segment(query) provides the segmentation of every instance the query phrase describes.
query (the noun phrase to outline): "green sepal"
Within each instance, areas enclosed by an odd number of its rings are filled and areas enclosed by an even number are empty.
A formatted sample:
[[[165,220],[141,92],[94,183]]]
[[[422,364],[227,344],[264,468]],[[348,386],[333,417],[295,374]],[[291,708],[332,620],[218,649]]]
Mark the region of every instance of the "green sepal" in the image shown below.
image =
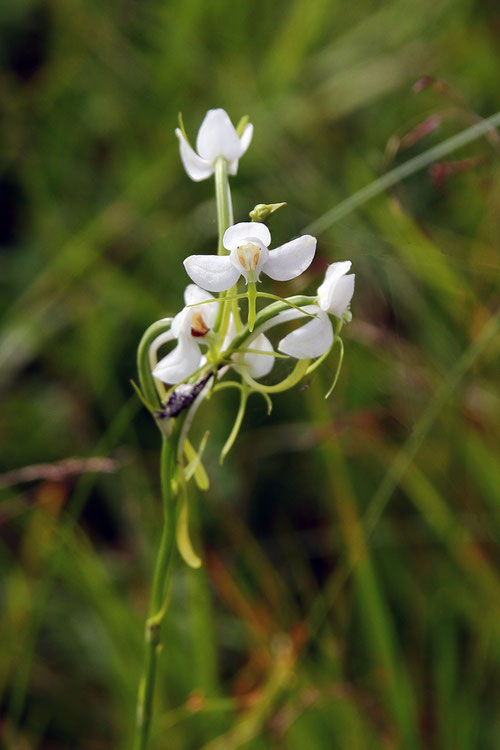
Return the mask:
[[[344,348],[342,339],[339,337],[337,337],[334,342],[332,349],[333,351],[333,346],[338,343],[340,348],[339,360],[333,382],[325,396],[325,400],[330,396],[334,389],[338,381],[342,365],[344,353]]]
[[[184,126],[182,114],[181,112],[178,112],[178,121],[179,127],[181,131],[189,146],[192,148],[187,134]]]
[[[245,412],[248,398],[248,392],[246,387],[241,383],[240,392],[240,402],[234,424],[232,429],[221,451],[219,462],[222,465],[225,458],[233,446],[239,433]]]
[[[259,391],[253,389],[252,388],[251,393],[255,393],[259,395],[263,398],[266,403],[267,407],[267,415],[270,416],[273,406],[272,401],[268,393],[259,390]]]
[[[198,451],[197,452],[187,438],[184,443],[184,453],[189,462],[184,471],[184,476],[186,483],[194,476],[197,485],[200,490],[204,491],[208,490],[210,483],[209,478],[201,460],[209,435],[209,431],[206,431],[201,441]]]
[[[236,131],[239,137],[241,137],[245,128],[249,121],[249,115],[245,115],[240,118],[240,119],[236,127]]]
[[[148,402],[139,387],[132,378],[130,382],[135,391],[144,407],[149,410],[153,415],[156,410],[156,407]]]
[[[185,483],[182,478],[181,483],[182,490],[179,499],[179,508],[176,529],[176,541],[179,552],[186,564],[195,569],[201,567],[202,563],[201,559],[195,551],[193,547],[189,533],[189,521],[188,502],[187,489]]]
[[[214,386],[213,392],[228,388],[235,388],[240,391],[240,405],[235,423],[227,440],[220,454],[220,464],[222,464],[226,456],[233,446],[242,424],[244,413],[249,396],[255,393],[261,395],[264,399],[266,403],[268,417],[272,411],[272,401],[268,394],[260,390],[256,390],[252,388],[248,389],[246,384],[235,381],[224,381]]]
[[[341,318],[343,322],[348,323],[352,322],[352,313],[350,307],[348,307],[343,313]]]

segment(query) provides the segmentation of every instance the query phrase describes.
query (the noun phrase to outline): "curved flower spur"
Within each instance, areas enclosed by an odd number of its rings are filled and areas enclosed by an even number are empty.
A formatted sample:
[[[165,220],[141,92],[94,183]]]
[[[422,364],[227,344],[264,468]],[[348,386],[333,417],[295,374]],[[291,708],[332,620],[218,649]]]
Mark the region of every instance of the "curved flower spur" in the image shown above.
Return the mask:
[[[213,109],[206,114],[196,140],[196,151],[190,146],[182,124],[177,131],[181,159],[189,177],[196,182],[214,175],[218,230],[218,255],[190,255],[184,262],[187,273],[195,283],[186,286],[183,309],[173,318],[164,318],[152,324],[141,339],[137,356],[140,388],[136,387],[140,398],[153,415],[162,437],[161,472],[164,524],[154,577],[149,614],[146,624],[145,665],[138,693],[135,750],[146,750],[149,743],[161,629],[168,602],[168,583],[172,574],[176,547],[187,564],[196,567],[202,564],[190,541],[188,483],[193,479],[203,491],[209,487],[209,479],[202,462],[208,431],[203,437],[197,450],[190,444],[189,433],[201,403],[222,389],[233,388],[239,392],[239,404],[230,433],[221,451],[221,462],[233,445],[242,424],[249,395],[259,393],[271,409],[271,395],[289,390],[320,365],[338,342],[340,353],[333,388],[339,375],[344,348],[339,335],[342,325],[350,319],[349,305],[354,291],[354,275],[348,273],[351,262],[332,263],[316,294],[281,298],[270,292],[256,292],[256,286],[264,275],[275,281],[293,280],[309,268],[316,252],[316,238],[305,234],[270,250],[271,235],[264,221],[285,203],[257,204],[249,216],[254,220],[233,224],[228,176],[237,174],[239,161],[252,140],[253,128],[244,117],[235,129],[224,109]],[[291,321],[306,322],[283,337],[275,350],[266,335],[267,331]],[[260,380],[272,372],[276,357],[292,362],[292,369],[278,382],[269,384]],[[242,298],[248,304],[246,321],[237,305]],[[174,347],[157,361],[159,352],[169,343]],[[264,299],[268,303],[257,312],[256,297]],[[329,315],[335,316],[336,323],[332,326]]]

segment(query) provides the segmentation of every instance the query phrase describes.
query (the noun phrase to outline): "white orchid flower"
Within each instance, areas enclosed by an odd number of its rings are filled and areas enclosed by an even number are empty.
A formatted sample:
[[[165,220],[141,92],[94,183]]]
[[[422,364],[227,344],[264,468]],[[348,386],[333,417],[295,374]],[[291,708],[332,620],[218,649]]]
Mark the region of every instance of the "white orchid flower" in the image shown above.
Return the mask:
[[[351,261],[344,261],[331,264],[327,269],[324,280],[317,290],[318,294],[319,307],[323,310],[339,318],[343,315],[351,300],[354,292],[355,278],[354,274],[347,274],[351,267]]]
[[[190,284],[186,288],[184,295],[185,307],[174,317],[170,330],[161,340],[155,342],[157,348],[161,344],[173,339],[177,339],[177,346],[157,363],[153,370],[154,377],[168,384],[175,384],[187,378],[200,367],[202,358],[200,343],[207,343],[206,338],[214,326],[217,315],[217,304],[203,304],[214,297],[194,284]]]
[[[194,284],[189,284],[184,292],[185,308],[174,317],[170,330],[153,342],[154,351],[167,342],[177,339],[177,346],[158,362],[153,370],[153,376],[166,384],[176,384],[188,378],[207,361],[200,348],[200,344],[207,344],[217,317],[217,305],[212,295]],[[273,352],[272,345],[265,335],[261,334],[253,339],[250,347],[254,351],[239,355],[234,364],[235,369],[245,366],[253,377],[262,377],[269,373],[274,363],[274,358],[269,354],[261,354],[257,352]],[[234,324],[231,319],[224,347],[228,347],[235,334]],[[210,304],[209,300],[214,300],[214,304]]]
[[[180,154],[184,167],[189,177],[194,181],[200,181],[208,178],[215,172],[215,163],[218,157],[223,157],[227,162],[227,170],[230,175],[236,175],[238,168],[238,161],[249,147],[253,133],[253,124],[247,123],[240,138],[237,133],[227,113],[222,109],[211,109],[207,113],[198,132],[196,143],[197,153],[191,147],[181,129],[177,128],[175,132],[179,140]]]
[[[316,239],[309,235],[301,236],[272,250],[268,249],[272,237],[266,225],[258,222],[242,222],[228,228],[223,237],[223,245],[231,253],[227,255],[191,255],[184,262],[187,273],[196,284],[209,291],[220,292],[229,290],[242,275],[247,283],[259,281],[261,271],[274,280],[285,281],[297,277],[308,268],[313,259],[316,248]]]
[[[331,264],[328,268],[323,282],[318,289],[318,304],[304,308],[307,312],[315,314],[316,318],[290,333],[279,342],[278,351],[298,359],[306,359],[318,357],[326,353],[332,345],[334,334],[332,325],[328,313],[340,318],[346,310],[353,296],[355,280],[355,274],[346,275],[351,266],[350,260]],[[288,311],[287,319],[293,318]]]

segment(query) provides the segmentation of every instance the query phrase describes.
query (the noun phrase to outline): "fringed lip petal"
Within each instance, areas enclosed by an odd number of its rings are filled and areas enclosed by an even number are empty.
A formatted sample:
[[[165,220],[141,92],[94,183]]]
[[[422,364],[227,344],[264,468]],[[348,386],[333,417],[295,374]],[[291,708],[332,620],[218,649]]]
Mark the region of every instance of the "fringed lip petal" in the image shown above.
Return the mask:
[[[202,288],[212,292],[221,292],[230,289],[236,282],[240,275],[238,269],[234,267],[229,256],[201,255],[192,255],[184,260],[184,265],[188,274],[193,281]]]
[[[327,352],[332,345],[334,336],[332,326],[327,314],[316,307],[318,317],[293,331],[282,339],[279,343],[277,350],[297,359],[306,359],[319,357]]]
[[[240,139],[227,113],[222,109],[214,109],[207,112],[198,133],[196,143],[196,148],[199,154],[202,158],[212,162],[219,156],[223,156],[226,160],[231,161],[239,158],[242,152],[241,149]]]
[[[180,155],[184,167],[188,175],[192,180],[197,182],[209,178],[214,172],[214,167],[213,163],[199,156],[190,146],[181,131],[178,127],[175,132],[179,140]]]
[[[269,257],[263,269],[264,273],[274,280],[285,281],[295,278],[304,272],[309,266],[313,260],[316,249],[316,238],[309,235],[304,235],[280,246],[274,249],[269,252]]]

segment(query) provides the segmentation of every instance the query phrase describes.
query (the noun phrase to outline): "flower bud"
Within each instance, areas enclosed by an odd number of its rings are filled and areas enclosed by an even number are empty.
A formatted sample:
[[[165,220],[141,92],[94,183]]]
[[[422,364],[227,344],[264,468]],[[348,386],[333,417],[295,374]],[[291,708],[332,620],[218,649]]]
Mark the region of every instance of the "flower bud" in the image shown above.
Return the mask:
[[[262,222],[270,215],[286,204],[286,202],[280,202],[282,203],[266,204],[257,204],[252,211],[250,211],[249,215],[252,221],[258,222]]]

